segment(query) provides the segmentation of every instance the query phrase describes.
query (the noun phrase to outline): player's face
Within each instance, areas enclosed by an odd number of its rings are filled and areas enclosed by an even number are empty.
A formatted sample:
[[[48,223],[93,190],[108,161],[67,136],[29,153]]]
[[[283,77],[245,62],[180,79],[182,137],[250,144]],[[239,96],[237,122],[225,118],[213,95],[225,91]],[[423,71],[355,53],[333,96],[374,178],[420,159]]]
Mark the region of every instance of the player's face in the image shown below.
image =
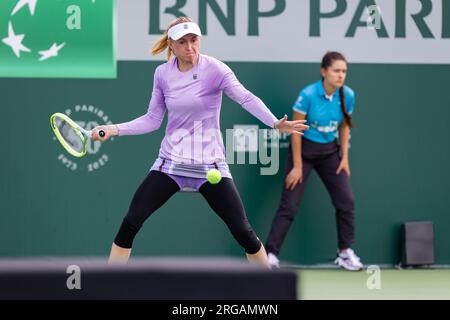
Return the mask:
[[[194,63],[198,56],[200,52],[200,37],[193,34],[189,34],[176,41],[170,41],[170,45],[176,57],[181,60],[188,63]]]
[[[347,73],[347,64],[345,61],[339,60],[335,60],[332,65],[325,69],[321,68],[321,74],[324,78],[327,83],[333,87],[337,88],[342,86],[344,85]]]

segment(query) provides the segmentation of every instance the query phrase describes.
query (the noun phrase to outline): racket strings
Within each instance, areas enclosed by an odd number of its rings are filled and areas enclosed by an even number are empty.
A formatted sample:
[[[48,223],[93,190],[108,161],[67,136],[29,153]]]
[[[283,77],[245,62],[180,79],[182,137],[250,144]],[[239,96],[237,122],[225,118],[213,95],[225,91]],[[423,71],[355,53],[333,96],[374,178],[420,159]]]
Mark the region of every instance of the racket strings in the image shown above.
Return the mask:
[[[81,153],[84,151],[86,142],[82,134],[65,120],[58,117],[56,117],[54,122],[57,130],[58,130],[62,138],[66,143],[68,147],[69,147],[76,152]]]

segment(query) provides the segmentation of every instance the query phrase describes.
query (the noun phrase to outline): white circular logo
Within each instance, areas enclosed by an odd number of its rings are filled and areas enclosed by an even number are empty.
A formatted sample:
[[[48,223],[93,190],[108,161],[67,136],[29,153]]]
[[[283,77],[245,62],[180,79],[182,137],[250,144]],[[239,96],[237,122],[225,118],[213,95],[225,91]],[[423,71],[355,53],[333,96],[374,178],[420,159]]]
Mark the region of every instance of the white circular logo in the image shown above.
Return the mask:
[[[56,159],[70,171],[76,171],[80,170],[90,172],[96,171],[104,167],[109,162],[110,158],[106,153],[102,151],[102,142],[98,141],[94,141],[89,139],[87,143],[87,154],[82,158],[76,158],[71,156],[65,152],[60,152]],[[90,130],[100,125],[110,125],[112,122],[107,114],[102,110],[92,105],[86,104],[81,104],[74,107],[66,109],[64,113],[72,119],[79,125],[85,129]],[[59,144],[55,136],[52,140]],[[61,147],[59,145],[57,150],[62,151]],[[108,142],[114,141],[113,136]]]

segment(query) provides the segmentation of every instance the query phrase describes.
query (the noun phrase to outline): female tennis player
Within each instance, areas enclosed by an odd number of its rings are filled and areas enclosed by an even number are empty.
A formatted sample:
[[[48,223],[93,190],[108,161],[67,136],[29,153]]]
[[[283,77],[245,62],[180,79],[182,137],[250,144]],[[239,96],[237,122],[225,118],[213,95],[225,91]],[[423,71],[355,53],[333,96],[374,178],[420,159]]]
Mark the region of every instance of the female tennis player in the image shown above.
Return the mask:
[[[168,120],[165,136],[162,142],[159,154],[149,173],[137,190],[113,243],[109,262],[126,262],[129,258],[134,238],[148,217],[178,191],[193,191],[200,192],[210,206],[226,224],[233,236],[245,251],[249,261],[269,267],[265,249],[248,222],[244,208],[225,159],[225,150],[221,135],[219,122],[222,96],[223,92],[266,125],[284,132],[301,134],[308,129],[304,120],[288,121],[286,116],[279,121],[261,100],[245,89],[228,66],[216,59],[200,53],[201,31],[198,25],[189,18],[183,17],[172,22],[162,38],[153,47],[152,54],[156,55],[168,50],[168,62],[161,65],[155,70],[153,91],[147,114],[129,122],[116,125],[100,126],[93,129],[93,139],[105,141],[112,136],[138,135],[158,130],[168,110]],[[210,169],[218,169],[223,177],[218,184],[210,184],[205,177]],[[105,137],[98,136],[99,130],[104,130]]]
[[[354,198],[349,180],[350,172],[348,153],[350,133],[350,129],[353,125],[351,115],[354,109],[355,94],[352,89],[344,85],[347,71],[347,63],[345,57],[337,52],[329,52],[322,58],[321,69],[321,79],[317,82],[308,86],[302,90],[293,108],[294,120],[307,120],[311,127],[302,138],[295,134],[291,138],[291,144],[285,170],[285,181],[279,206],[274,218],[266,245],[271,265],[277,267],[279,263],[278,255],[283,242],[298,210],[305,188],[308,177],[312,170],[316,171],[325,185],[330,195],[335,208],[338,234],[338,250],[335,263],[348,270],[361,270],[363,266],[359,258],[351,248],[354,242]]]

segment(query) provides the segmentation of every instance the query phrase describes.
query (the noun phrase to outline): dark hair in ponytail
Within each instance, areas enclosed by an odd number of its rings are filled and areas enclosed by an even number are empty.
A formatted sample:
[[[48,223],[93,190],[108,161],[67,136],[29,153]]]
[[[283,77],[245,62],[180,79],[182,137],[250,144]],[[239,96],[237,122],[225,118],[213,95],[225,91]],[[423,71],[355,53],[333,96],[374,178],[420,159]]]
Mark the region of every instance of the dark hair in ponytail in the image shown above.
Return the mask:
[[[343,55],[341,53],[337,52],[327,52],[323,58],[321,64],[321,68],[326,69],[332,65],[335,61],[343,61],[347,63],[347,61]],[[346,109],[345,99],[345,95],[344,86],[341,86],[339,92],[341,105],[341,109],[344,115],[345,122],[350,128],[354,127],[353,123],[352,118]]]

